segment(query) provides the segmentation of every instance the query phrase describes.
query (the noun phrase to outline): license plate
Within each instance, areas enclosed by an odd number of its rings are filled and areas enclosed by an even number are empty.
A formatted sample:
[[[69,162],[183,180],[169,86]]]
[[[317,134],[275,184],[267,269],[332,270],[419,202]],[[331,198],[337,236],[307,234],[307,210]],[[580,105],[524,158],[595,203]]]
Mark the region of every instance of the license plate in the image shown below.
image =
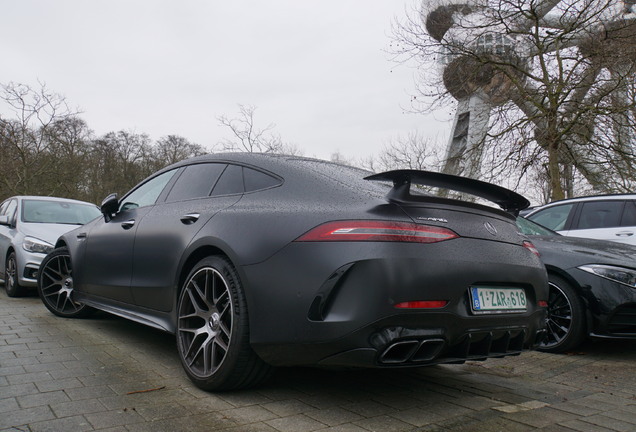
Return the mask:
[[[476,313],[518,312],[522,312],[526,310],[527,300],[524,290],[520,288],[506,288],[484,287],[470,287],[471,297],[471,304],[472,310]]]

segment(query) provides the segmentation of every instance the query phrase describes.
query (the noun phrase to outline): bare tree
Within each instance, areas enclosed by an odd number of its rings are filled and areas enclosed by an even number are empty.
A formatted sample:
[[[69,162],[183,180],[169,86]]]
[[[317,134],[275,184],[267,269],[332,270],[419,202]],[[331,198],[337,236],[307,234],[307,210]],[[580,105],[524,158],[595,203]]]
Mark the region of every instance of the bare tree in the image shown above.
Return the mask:
[[[255,119],[255,115],[256,107],[249,105],[239,105],[239,112],[238,117],[230,118],[224,115],[217,117],[217,119],[221,125],[226,127],[231,131],[233,138],[224,140],[218,143],[217,147],[224,151],[230,151],[286,154],[295,155],[302,155],[303,151],[297,145],[289,143],[283,142],[279,134],[274,131],[276,126],[273,122],[262,128],[257,127]]]
[[[184,159],[205,154],[207,153],[201,145],[193,143],[183,137],[176,135],[167,135],[156,141],[154,148],[154,157],[157,162],[157,169],[175,163]]]
[[[584,179],[595,191],[606,192],[632,190],[636,182],[634,140],[636,101],[634,97],[634,75],[636,71],[636,16],[631,2],[615,0],[467,0],[463,2],[425,1],[417,11],[396,26],[393,48],[399,59],[412,58],[421,62],[421,74],[414,109],[432,110],[455,99],[484,101],[490,108],[487,133],[475,145],[447,155],[447,164],[462,163],[467,159],[488,161],[488,168],[477,174],[510,178],[512,173],[528,180],[530,173],[543,171],[548,184],[550,199],[560,199],[575,192],[574,180]],[[443,65],[443,73],[432,67],[433,63]]]
[[[229,118],[224,115],[217,117],[220,124],[226,127],[231,131],[233,138],[224,140],[219,143],[222,149],[226,151],[258,152],[263,153],[280,153],[283,146],[282,140],[279,135],[273,132],[275,126],[272,122],[264,128],[257,128],[255,121],[255,115],[256,107],[248,105],[239,105],[239,115],[235,118]]]
[[[31,193],[47,189],[42,185],[48,178],[47,174],[51,171],[54,161],[49,157],[52,129],[57,128],[60,123],[73,117],[76,113],[69,108],[64,97],[49,91],[43,83],[37,89],[24,84],[10,83],[0,85],[0,102],[3,102],[4,110],[12,115],[0,116],[0,145],[1,149],[0,164],[0,169],[3,173],[1,190],[4,195]]]
[[[398,136],[385,145],[377,157],[375,168],[381,171],[397,169],[430,170],[439,170],[441,165],[440,150],[439,146],[431,139],[423,137],[418,132],[412,132],[404,136]]]

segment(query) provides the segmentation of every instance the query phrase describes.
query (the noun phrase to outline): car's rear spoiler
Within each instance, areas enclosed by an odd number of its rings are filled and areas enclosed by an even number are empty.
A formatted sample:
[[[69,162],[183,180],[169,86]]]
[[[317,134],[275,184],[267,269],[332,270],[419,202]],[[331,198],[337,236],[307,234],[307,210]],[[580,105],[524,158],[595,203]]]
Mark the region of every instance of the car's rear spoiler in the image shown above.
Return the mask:
[[[392,201],[405,202],[414,200],[410,194],[410,185],[412,184],[442,188],[473,195],[490,201],[496,204],[506,211],[517,215],[519,211],[530,206],[530,202],[523,196],[508,189],[489,183],[469,178],[435,172],[415,170],[393,170],[365,177],[365,180],[380,181],[392,181],[394,185],[386,197]]]

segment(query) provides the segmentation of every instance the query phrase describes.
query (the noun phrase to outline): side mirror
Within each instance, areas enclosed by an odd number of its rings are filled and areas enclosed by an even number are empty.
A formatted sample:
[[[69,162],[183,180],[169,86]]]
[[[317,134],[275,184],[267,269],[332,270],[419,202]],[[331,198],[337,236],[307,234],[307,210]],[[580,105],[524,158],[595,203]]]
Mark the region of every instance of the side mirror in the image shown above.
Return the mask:
[[[107,196],[102,202],[100,209],[104,216],[105,222],[109,222],[117,211],[119,206],[118,197],[116,193],[114,193]]]
[[[0,217],[0,225],[5,225],[9,226],[10,225],[9,220],[9,216],[5,215],[1,216]]]

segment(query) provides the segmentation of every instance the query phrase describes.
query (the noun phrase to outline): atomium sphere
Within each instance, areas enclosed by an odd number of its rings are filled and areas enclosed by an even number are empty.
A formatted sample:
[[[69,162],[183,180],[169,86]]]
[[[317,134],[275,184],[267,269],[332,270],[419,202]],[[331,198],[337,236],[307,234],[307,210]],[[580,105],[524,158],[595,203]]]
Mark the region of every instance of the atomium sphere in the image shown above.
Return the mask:
[[[428,33],[439,42],[443,51],[440,57],[443,69],[443,82],[450,94],[457,99],[464,99],[479,91],[484,92],[493,104],[500,104],[510,99],[510,92],[513,87],[513,80],[523,79],[522,71],[528,61],[523,48],[517,40],[506,32],[505,23],[490,23],[488,17],[494,15],[491,10],[463,0],[454,2],[451,0],[445,5],[438,6],[425,16],[425,23]]]

